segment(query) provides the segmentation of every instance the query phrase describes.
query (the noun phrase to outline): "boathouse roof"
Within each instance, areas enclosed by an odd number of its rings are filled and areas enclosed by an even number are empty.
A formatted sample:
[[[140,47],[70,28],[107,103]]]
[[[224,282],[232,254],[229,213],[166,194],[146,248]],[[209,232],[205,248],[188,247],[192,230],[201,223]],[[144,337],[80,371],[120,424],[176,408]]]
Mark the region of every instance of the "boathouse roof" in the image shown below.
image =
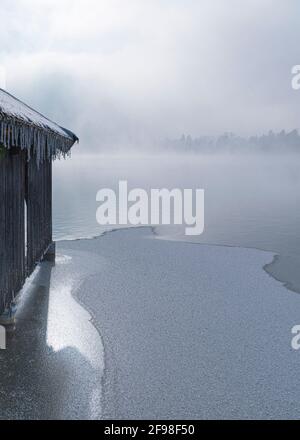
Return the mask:
[[[62,127],[41,114],[30,107],[4,90],[0,89],[0,144],[6,148],[17,147],[23,150],[27,150],[29,156],[35,154],[38,162],[62,155],[66,155],[74,144],[78,139],[76,135],[69,130]]]

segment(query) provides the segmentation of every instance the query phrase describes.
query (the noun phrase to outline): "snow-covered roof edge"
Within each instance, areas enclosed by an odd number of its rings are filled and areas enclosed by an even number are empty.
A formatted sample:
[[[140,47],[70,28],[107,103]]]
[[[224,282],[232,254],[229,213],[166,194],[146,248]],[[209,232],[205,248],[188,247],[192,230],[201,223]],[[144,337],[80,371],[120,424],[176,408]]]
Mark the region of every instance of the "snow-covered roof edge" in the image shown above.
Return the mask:
[[[62,127],[47,118],[4,90],[0,89],[0,143],[6,148],[17,147],[27,150],[29,157],[31,153],[35,154],[38,162],[62,155],[66,155],[74,144],[78,139],[76,135],[69,130]]]

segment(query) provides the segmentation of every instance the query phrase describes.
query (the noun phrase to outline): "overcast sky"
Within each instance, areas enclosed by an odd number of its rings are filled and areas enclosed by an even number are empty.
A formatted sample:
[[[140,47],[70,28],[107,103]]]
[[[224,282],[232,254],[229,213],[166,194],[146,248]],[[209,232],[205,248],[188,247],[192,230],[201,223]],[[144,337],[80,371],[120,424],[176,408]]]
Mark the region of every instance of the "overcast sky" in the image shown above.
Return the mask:
[[[154,138],[180,136],[183,132],[194,136],[204,134],[220,134],[225,131],[232,131],[242,135],[258,134],[270,130],[292,129],[300,127],[300,93],[291,89],[291,67],[300,63],[300,0],[72,0],[1,0],[0,62],[6,71],[8,90],[49,116],[77,133],[86,149],[102,149],[111,143],[150,140]]]

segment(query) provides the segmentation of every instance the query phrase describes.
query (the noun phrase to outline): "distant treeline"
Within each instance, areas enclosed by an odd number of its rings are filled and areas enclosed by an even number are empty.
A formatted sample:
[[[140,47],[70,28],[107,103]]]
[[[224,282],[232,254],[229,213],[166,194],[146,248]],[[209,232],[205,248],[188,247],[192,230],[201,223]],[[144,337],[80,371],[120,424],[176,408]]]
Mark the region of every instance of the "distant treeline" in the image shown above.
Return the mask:
[[[167,139],[164,146],[168,149],[180,151],[203,152],[207,153],[218,152],[248,152],[252,151],[273,152],[282,152],[286,151],[295,152],[300,152],[300,137],[297,129],[290,132],[283,130],[277,134],[270,130],[267,135],[257,136],[252,136],[248,138],[241,137],[231,133],[225,133],[218,137],[202,136],[193,138],[189,135],[183,135],[178,139]]]

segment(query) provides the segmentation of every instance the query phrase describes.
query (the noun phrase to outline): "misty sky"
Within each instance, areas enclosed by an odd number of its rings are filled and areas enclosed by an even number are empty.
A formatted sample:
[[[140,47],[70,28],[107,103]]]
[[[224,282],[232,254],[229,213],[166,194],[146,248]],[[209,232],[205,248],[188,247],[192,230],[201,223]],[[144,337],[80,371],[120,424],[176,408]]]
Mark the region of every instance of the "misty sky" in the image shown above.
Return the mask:
[[[300,63],[300,0],[71,0],[0,0],[1,25],[0,30],[0,63],[6,70],[8,90],[63,125],[75,131],[86,149],[101,150],[114,143],[150,142],[154,139],[179,136],[183,133],[216,135],[228,130],[243,135],[258,134],[270,130],[292,129],[300,127],[300,93],[291,89],[291,67]]]

